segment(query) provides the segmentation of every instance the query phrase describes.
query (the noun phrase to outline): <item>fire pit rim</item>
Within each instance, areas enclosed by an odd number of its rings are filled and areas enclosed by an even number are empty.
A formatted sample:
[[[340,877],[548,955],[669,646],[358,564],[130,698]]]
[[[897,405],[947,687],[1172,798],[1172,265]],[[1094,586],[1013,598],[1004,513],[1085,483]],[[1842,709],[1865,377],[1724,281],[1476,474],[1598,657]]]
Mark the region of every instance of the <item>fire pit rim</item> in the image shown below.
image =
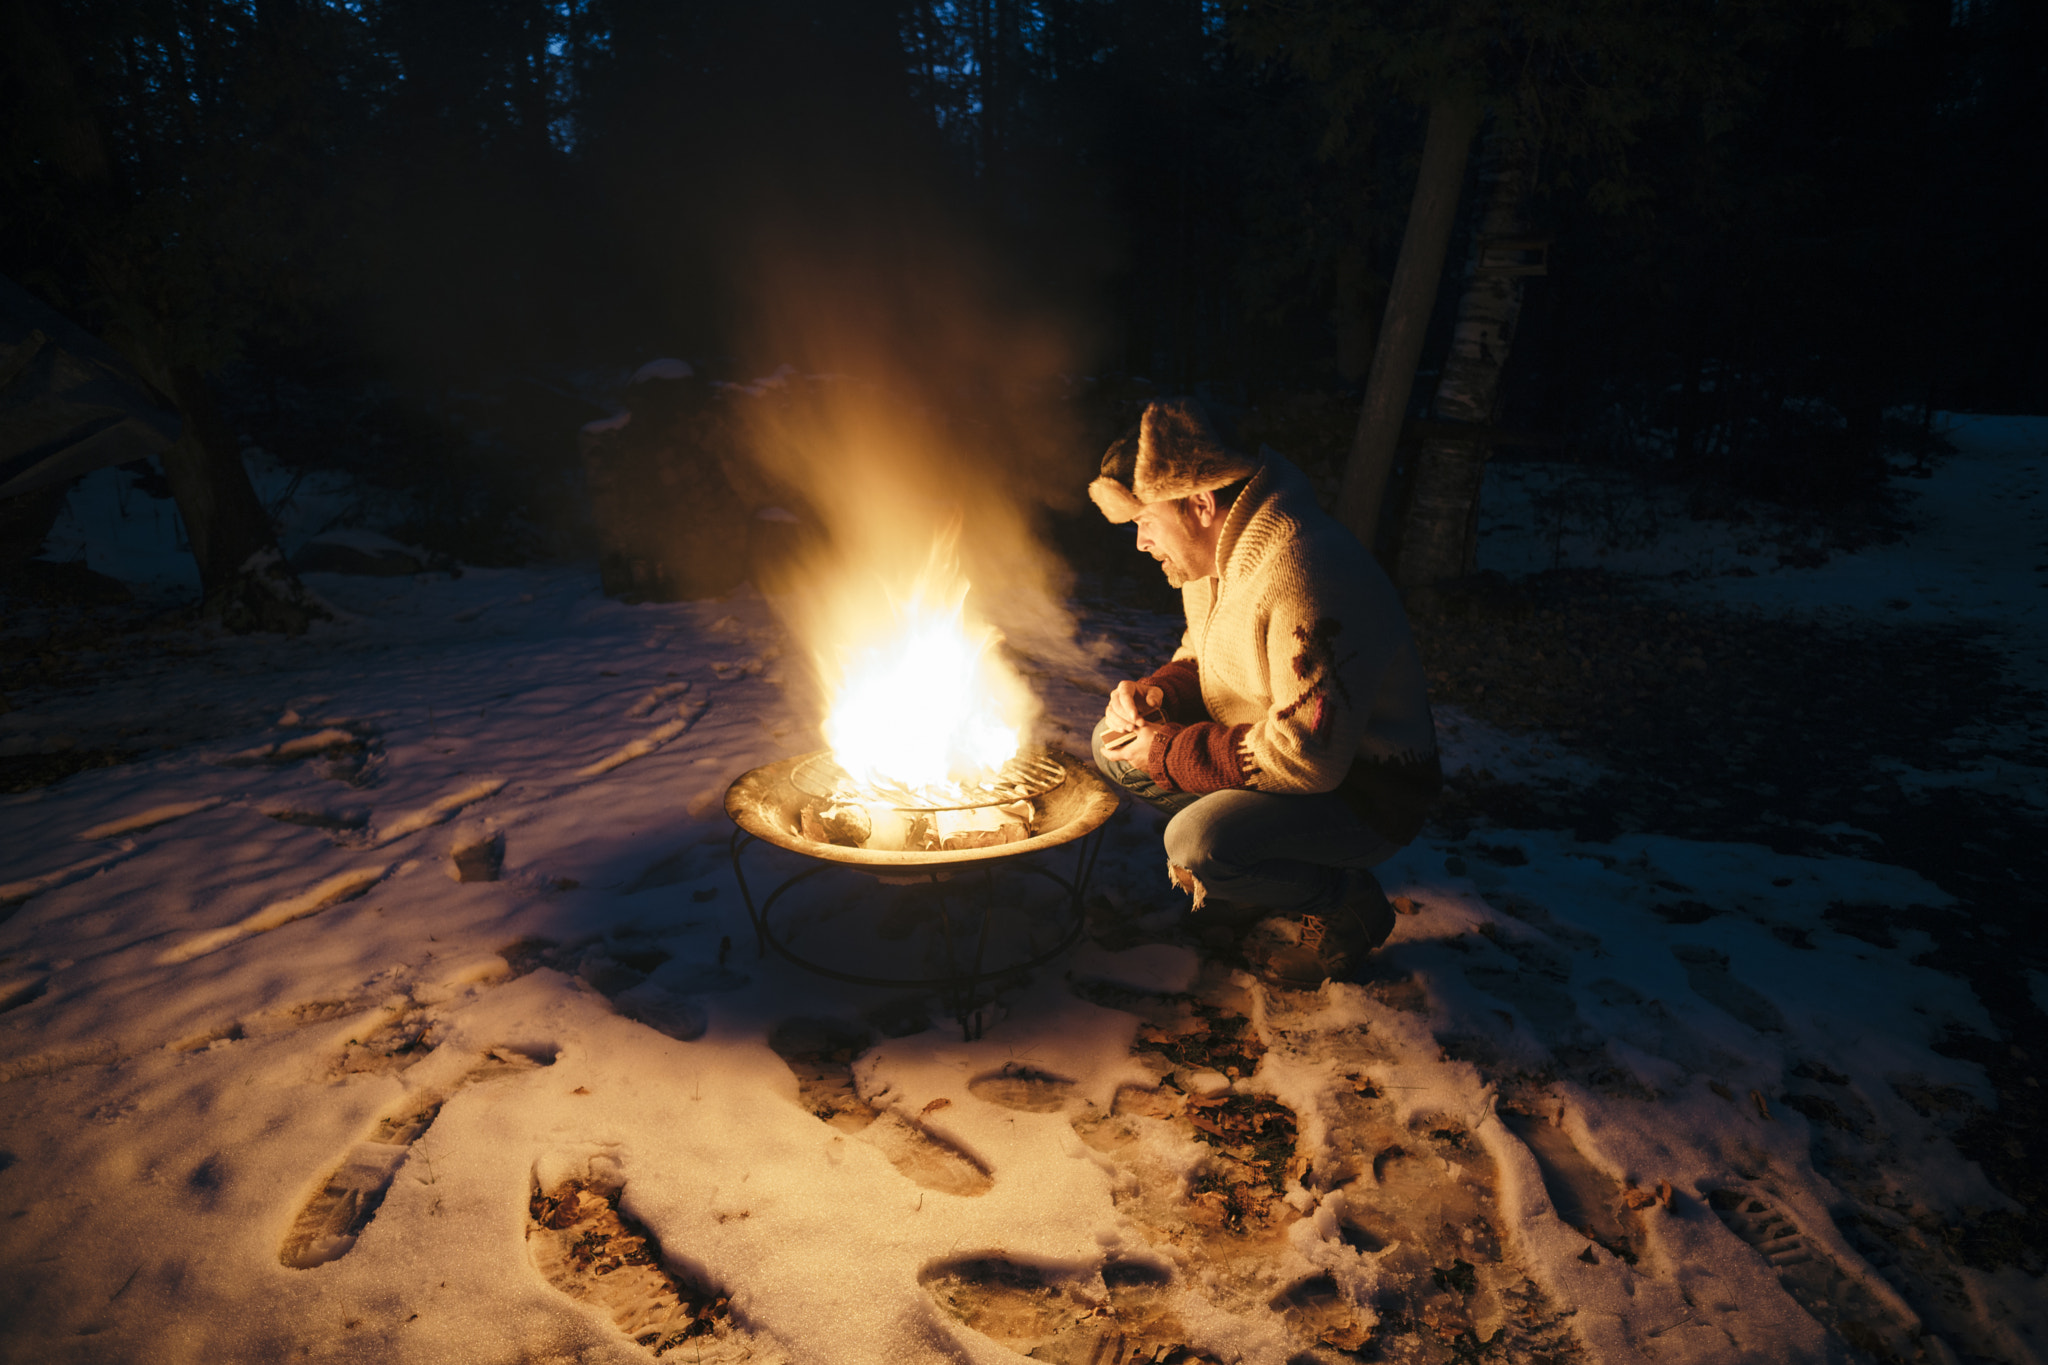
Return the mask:
[[[1078,789],[1081,805],[1072,817],[1052,829],[1015,842],[973,849],[916,851],[872,850],[817,842],[780,827],[768,814],[779,803],[772,797],[778,785],[797,793],[789,780],[796,767],[826,751],[801,754],[747,771],[729,785],[723,802],[728,817],[745,833],[791,852],[825,861],[877,868],[919,868],[1000,860],[1064,845],[1086,836],[1102,825],[1116,809],[1119,800],[1103,779],[1084,763],[1063,752],[1051,749],[1048,753],[1066,771],[1062,787],[1072,782]]]

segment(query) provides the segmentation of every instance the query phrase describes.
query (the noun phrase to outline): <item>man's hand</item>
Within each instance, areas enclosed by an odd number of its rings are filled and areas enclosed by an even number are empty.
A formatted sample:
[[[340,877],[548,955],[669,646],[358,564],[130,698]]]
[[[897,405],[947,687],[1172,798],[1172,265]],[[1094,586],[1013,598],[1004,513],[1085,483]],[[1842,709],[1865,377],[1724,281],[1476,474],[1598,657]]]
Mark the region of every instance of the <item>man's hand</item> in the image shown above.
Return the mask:
[[[1164,719],[1158,709],[1164,698],[1163,690],[1155,686],[1146,687],[1137,682],[1128,680],[1119,683],[1111,694],[1104,713],[1113,735],[1134,731],[1143,724]]]
[[[1154,737],[1167,734],[1167,726],[1154,721],[1141,721],[1122,733],[1104,736],[1103,751],[1119,761],[1142,767],[1149,757]]]

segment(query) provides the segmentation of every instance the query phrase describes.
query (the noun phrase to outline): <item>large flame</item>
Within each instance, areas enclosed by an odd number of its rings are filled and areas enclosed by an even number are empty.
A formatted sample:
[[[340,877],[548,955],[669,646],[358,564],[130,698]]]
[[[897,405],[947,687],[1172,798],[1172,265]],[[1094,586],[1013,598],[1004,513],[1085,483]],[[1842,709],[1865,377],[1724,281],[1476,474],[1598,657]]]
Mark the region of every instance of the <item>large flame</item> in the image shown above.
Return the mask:
[[[823,729],[835,761],[857,780],[876,786],[900,785],[940,803],[963,784],[990,777],[1017,753],[1030,709],[1030,695],[996,649],[998,633],[966,612],[968,584],[955,559],[956,530],[940,535],[925,567],[905,588],[882,587],[868,610],[851,609],[836,622],[837,647],[821,660],[832,702]]]

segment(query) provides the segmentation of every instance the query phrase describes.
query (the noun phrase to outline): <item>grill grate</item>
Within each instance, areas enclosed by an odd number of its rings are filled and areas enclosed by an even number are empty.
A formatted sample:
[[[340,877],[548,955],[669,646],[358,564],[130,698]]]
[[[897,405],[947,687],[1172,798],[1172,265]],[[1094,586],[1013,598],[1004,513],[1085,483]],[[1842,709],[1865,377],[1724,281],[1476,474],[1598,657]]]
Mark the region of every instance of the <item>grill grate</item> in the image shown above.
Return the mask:
[[[827,752],[814,755],[798,764],[790,776],[791,784],[806,795],[823,800],[877,802],[907,812],[975,809],[1035,798],[1058,787],[1065,779],[1065,770],[1058,761],[1045,753],[1021,753],[1011,759],[994,777],[984,782],[955,785],[949,790],[860,783],[835,762]]]

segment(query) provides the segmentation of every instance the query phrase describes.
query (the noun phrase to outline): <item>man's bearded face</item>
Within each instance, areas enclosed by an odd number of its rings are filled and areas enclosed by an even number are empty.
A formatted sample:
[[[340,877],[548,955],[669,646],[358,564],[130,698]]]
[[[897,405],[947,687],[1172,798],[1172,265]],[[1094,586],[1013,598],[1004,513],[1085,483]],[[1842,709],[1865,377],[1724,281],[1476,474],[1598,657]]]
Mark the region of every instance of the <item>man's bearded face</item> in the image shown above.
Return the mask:
[[[1170,586],[1177,588],[1199,576],[1194,567],[1199,561],[1199,528],[1184,503],[1176,501],[1146,504],[1134,520],[1137,547],[1159,561]]]

